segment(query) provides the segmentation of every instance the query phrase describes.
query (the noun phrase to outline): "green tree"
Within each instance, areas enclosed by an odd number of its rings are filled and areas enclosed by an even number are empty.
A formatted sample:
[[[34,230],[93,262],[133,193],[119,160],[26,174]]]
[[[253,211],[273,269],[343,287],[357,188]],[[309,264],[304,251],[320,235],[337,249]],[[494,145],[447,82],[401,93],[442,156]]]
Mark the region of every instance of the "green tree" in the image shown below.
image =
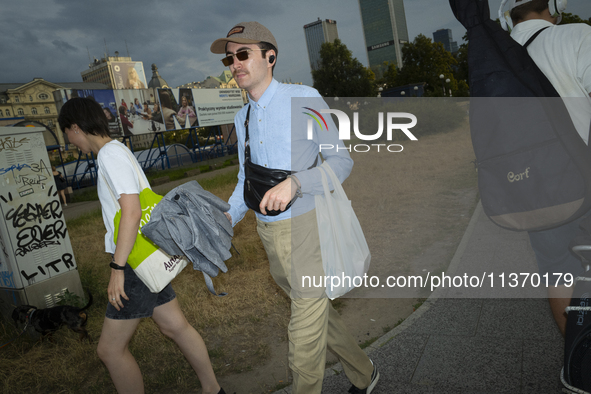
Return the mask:
[[[446,84],[446,88],[456,92],[458,87],[456,79],[454,76],[453,68],[457,63],[457,61],[450,52],[446,51],[442,43],[433,43],[431,39],[419,33],[412,43],[404,45],[402,49],[402,54],[403,66],[398,72],[397,81],[398,85],[404,85],[421,82],[426,82],[425,93],[426,96],[443,96],[443,87],[445,79],[450,79],[450,83]],[[444,75],[443,82],[440,78],[440,75]]]
[[[352,56],[352,52],[338,39],[335,39],[334,43],[323,43],[320,52],[321,61],[318,70],[312,71],[313,85],[323,97],[363,97],[374,96],[376,93],[374,82],[375,78],[375,74],[361,64],[357,59]]]
[[[591,21],[583,19],[578,16],[571,13],[564,13],[563,12],[562,17],[561,25],[575,23],[584,23],[590,25],[591,25]]]
[[[383,64],[385,70],[381,79],[376,80],[376,85],[381,86],[385,89],[392,88],[398,86],[397,78],[398,72],[396,64],[385,61]]]

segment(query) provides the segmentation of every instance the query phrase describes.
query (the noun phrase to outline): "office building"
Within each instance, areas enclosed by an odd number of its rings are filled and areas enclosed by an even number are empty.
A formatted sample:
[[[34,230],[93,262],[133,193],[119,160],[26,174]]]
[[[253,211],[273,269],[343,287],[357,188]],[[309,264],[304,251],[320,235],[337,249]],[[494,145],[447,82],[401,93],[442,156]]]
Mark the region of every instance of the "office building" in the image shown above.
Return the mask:
[[[319,68],[321,59],[320,54],[321,45],[326,42],[332,43],[338,36],[337,25],[336,21],[328,19],[323,21],[319,17],[318,20],[314,22],[305,25],[304,30],[311,70],[316,70]]]
[[[433,38],[434,42],[439,42],[443,44],[446,51],[453,53],[457,52],[458,48],[457,42],[453,40],[452,33],[451,29],[440,29],[433,33]]]
[[[359,4],[368,59],[369,66],[379,77],[384,70],[384,61],[397,65],[397,67],[402,67],[402,46],[410,41],[408,33],[403,0],[358,0]]]

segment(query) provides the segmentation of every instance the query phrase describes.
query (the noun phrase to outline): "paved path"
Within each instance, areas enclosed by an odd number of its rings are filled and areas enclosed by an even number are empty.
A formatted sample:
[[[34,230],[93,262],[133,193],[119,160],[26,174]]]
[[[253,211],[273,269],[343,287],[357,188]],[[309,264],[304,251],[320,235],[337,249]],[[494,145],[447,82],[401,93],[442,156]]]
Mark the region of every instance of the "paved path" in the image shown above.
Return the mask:
[[[445,293],[436,291],[423,305],[400,325],[374,343],[366,351],[378,366],[381,376],[379,383],[372,393],[378,394],[435,393],[473,394],[498,393],[560,393],[562,388],[560,381],[563,352],[563,341],[551,315],[547,300],[543,298],[492,299],[488,298],[469,299],[440,297]],[[480,261],[497,262],[502,268],[507,260],[535,263],[526,234],[503,230],[490,222],[479,203],[448,271],[462,273],[464,265]],[[346,393],[350,385],[339,363],[326,371],[322,393]],[[290,387],[276,393],[291,393]]]
[[[538,294],[536,298],[487,298],[482,295],[475,299],[449,298],[450,294],[437,290],[421,307],[401,324],[365,349],[380,369],[381,378],[374,394],[399,393],[435,394],[560,393],[562,387],[559,376],[562,367],[563,341],[551,315],[547,300]],[[518,261],[533,268],[535,261],[526,234],[503,230],[490,222],[479,203],[447,272],[449,274],[466,272],[468,266],[488,264],[497,273]],[[326,370],[323,393],[346,393],[350,385],[339,364]],[[199,180],[236,170],[236,165],[155,187],[156,191],[162,193],[190,180]],[[101,207],[97,201],[71,204],[64,210],[66,219],[71,219]],[[292,393],[290,387],[275,393]],[[463,296],[456,291],[454,298]]]

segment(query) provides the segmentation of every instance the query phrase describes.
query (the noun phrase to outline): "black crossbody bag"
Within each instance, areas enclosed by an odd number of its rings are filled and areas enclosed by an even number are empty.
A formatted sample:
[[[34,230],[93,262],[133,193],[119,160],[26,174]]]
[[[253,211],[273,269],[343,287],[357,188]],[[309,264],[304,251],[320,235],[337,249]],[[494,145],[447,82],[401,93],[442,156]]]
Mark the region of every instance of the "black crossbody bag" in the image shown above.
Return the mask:
[[[272,169],[252,163],[250,154],[249,131],[249,127],[250,105],[249,105],[245,122],[244,124],[246,133],[245,138],[245,159],[244,168],[245,172],[244,191],[244,201],[248,208],[252,209],[257,212],[261,213],[259,206],[266,192],[286,179],[293,172],[286,170],[276,169]],[[287,206],[285,211],[275,210],[267,210],[267,216],[276,216],[283,212],[287,211],[297,198],[297,194]],[[317,158],[315,162],[310,168],[313,168],[317,162]]]

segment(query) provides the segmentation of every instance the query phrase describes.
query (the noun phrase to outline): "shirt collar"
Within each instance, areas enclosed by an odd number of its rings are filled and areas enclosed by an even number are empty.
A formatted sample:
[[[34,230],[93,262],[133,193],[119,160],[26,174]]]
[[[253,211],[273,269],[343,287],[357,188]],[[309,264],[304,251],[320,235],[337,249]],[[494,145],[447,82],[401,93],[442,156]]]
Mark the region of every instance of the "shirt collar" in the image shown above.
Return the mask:
[[[541,19],[532,19],[520,23],[515,26],[512,32],[518,33],[525,32],[532,30],[536,31],[547,26],[551,27],[556,25],[548,21]]]
[[[265,108],[269,105],[274,95],[278,88],[279,84],[273,77],[271,82],[263,94],[257,102],[255,101],[249,96],[249,103],[253,106],[259,106]]]

